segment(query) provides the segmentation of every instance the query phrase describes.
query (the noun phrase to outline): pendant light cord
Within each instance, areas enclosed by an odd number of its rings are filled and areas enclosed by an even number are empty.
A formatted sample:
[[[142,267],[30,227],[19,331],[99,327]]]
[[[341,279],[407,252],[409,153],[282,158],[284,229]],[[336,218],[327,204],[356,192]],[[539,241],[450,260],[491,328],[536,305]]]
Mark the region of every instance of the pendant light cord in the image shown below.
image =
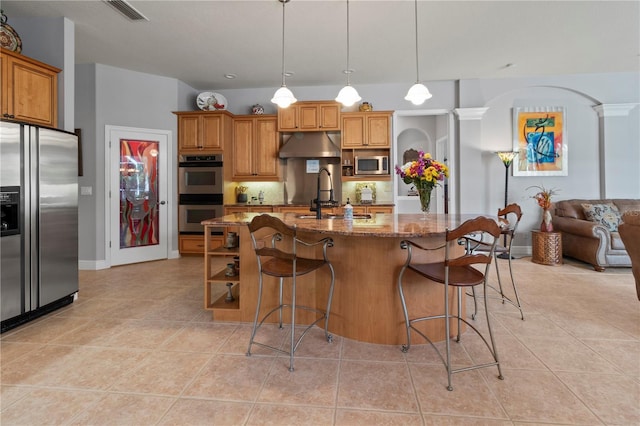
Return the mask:
[[[286,86],[285,81],[285,4],[290,0],[279,0],[281,1],[283,6],[282,13],[282,23],[283,21],[282,30],[282,86]]]
[[[418,47],[418,17],[417,0],[415,0],[414,2],[414,6],[415,28],[415,43],[416,51],[415,49],[416,61],[416,83],[419,83],[419,68]]]
[[[350,85],[350,72],[351,74],[350,65],[350,60],[349,62],[350,54],[350,39],[349,12],[349,0],[347,0],[347,15],[346,13],[347,21],[347,68],[345,71],[347,75],[347,85]]]

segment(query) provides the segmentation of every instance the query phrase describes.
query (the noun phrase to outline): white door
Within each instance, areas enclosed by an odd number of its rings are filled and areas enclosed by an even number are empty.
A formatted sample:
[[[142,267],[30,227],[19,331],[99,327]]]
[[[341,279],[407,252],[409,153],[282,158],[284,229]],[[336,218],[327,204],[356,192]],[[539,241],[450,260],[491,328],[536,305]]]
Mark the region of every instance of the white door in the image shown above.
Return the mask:
[[[111,265],[119,265],[169,258],[169,207],[167,203],[169,191],[168,178],[168,160],[170,153],[171,131],[111,126],[107,125],[105,129],[107,164],[107,186],[108,200],[106,217],[109,223],[107,239]]]

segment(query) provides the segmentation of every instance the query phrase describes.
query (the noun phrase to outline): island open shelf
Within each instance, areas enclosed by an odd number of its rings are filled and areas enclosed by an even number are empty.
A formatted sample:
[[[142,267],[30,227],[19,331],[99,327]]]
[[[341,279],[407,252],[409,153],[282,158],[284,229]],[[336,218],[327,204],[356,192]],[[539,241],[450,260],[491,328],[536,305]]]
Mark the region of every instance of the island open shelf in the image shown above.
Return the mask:
[[[371,218],[348,221],[341,219],[301,219],[297,213],[268,213],[283,220],[287,225],[296,226],[300,237],[309,240],[316,240],[326,237],[332,237],[335,243],[327,252],[335,270],[336,281],[329,325],[329,332],[343,337],[364,342],[397,345],[405,343],[406,335],[403,313],[397,288],[397,275],[406,258],[406,251],[400,248],[403,239],[414,239],[433,246],[443,244],[446,227],[453,228],[472,216],[431,214],[425,219],[423,215],[373,214]],[[258,268],[247,225],[258,213],[237,213],[202,222],[206,227],[235,227],[239,235],[240,274],[234,280],[210,275],[210,271],[205,272],[206,286],[222,282],[233,282],[234,304],[224,303],[223,297],[205,307],[211,310],[215,321],[229,321],[252,322],[255,314],[258,286]],[[405,295],[411,302],[408,307],[410,317],[415,312],[444,313],[443,285],[430,282],[414,273],[406,273],[405,278]],[[297,299],[300,304],[324,309],[330,281],[329,268],[321,268],[315,272],[298,277]],[[265,276],[265,290],[261,310],[266,311],[277,305],[277,279]],[[435,341],[444,340],[445,323],[437,320],[422,323],[423,331]],[[422,254],[424,261],[444,259],[443,251]],[[314,321],[314,313],[303,311],[298,317],[301,324]],[[454,290],[450,290],[450,312],[457,312]],[[319,248],[309,248],[301,255],[320,256]],[[205,257],[226,254],[217,249],[205,253]],[[451,333],[457,332],[457,322],[451,321]],[[450,249],[462,251],[463,247],[456,244]]]
[[[205,243],[204,259],[205,263],[204,272],[204,308],[213,311],[222,311],[227,313],[226,318],[227,321],[232,321],[239,317],[240,303],[239,285],[240,281],[240,272],[232,276],[226,275],[225,268],[215,270],[212,266],[212,259],[223,257],[227,257],[232,258],[240,255],[239,247],[228,248],[219,246],[215,247],[209,244],[210,239],[206,238],[212,235],[214,228],[210,226],[205,226]],[[231,289],[234,301],[226,301],[228,293],[227,283],[232,284]],[[226,316],[220,313],[221,318]],[[223,295],[217,296],[220,292]]]

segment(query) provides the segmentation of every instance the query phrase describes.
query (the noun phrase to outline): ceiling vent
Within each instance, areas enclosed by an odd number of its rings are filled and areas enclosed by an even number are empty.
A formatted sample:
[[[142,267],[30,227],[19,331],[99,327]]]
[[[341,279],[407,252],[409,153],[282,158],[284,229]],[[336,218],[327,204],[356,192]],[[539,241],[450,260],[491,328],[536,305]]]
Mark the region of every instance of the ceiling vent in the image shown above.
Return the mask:
[[[129,19],[135,21],[143,20],[150,21],[147,17],[143,15],[136,9],[125,0],[102,0],[117,10],[123,15]]]

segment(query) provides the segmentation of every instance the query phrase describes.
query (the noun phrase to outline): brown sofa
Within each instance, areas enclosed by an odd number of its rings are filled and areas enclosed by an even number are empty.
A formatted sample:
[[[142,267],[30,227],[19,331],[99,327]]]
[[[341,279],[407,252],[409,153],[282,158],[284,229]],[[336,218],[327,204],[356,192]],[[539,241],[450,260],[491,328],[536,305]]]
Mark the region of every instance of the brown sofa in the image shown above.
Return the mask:
[[[636,285],[636,289],[638,300],[640,300],[640,211],[628,211],[623,216],[623,222],[619,227],[619,232],[631,259],[632,267],[632,272],[634,276]]]
[[[631,260],[620,237],[619,232],[610,232],[608,228],[598,223],[587,220],[583,210],[582,204],[614,204],[622,216],[625,212],[640,210],[640,199],[607,199],[595,200],[574,199],[555,202],[552,217],[554,231],[562,231],[562,240],[563,256],[571,257],[593,265],[595,271],[604,271],[606,267],[632,267]]]

